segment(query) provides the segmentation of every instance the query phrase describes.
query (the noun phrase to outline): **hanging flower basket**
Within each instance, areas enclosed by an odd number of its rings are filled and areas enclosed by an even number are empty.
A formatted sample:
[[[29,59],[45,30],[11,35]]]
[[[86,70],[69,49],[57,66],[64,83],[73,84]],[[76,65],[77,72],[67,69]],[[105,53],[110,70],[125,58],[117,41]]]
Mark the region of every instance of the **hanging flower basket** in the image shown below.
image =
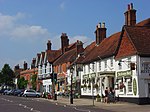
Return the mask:
[[[88,88],[91,88],[91,85],[89,83]]]
[[[121,89],[123,89],[125,86],[122,82],[119,87]]]
[[[94,83],[94,88],[98,89],[97,88],[99,87],[97,83],[95,85]]]
[[[86,88],[88,86],[85,84],[84,83],[83,88]]]

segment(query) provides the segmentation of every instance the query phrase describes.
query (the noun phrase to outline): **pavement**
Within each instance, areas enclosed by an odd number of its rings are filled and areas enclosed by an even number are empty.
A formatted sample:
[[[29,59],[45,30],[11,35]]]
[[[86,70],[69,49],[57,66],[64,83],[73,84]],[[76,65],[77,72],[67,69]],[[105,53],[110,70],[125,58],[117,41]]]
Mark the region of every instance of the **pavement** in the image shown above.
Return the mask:
[[[109,104],[106,103],[98,102],[94,100],[94,103],[92,99],[78,98],[80,99],[73,99],[73,104],[70,104],[70,99],[68,98],[66,98],[58,96],[57,99],[58,100],[49,99],[45,99],[47,100],[57,104],[62,104],[68,106],[66,105],[73,106],[86,106],[94,108],[99,108],[112,111],[117,112],[150,112],[150,105],[139,105],[131,103],[125,102],[107,103]]]

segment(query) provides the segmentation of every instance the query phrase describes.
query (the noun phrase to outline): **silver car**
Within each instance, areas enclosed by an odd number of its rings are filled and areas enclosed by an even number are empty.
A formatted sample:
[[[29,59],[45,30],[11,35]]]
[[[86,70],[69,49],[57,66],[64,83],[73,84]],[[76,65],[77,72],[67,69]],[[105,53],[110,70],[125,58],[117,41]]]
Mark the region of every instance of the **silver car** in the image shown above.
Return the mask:
[[[35,91],[35,90],[29,89],[31,90],[25,90],[23,94],[24,97],[41,97],[41,93]]]

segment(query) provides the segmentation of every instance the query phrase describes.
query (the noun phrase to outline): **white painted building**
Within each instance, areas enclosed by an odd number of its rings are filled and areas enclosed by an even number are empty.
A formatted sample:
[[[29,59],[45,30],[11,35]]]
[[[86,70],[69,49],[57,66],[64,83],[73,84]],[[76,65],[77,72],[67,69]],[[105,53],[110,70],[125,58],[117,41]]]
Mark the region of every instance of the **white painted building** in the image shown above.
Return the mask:
[[[150,19],[145,20],[136,24],[136,11],[137,10],[133,9],[133,4],[131,3],[128,9],[125,13],[125,26],[122,27],[122,31],[114,34],[107,38],[106,37],[106,31],[105,24],[98,24],[95,32],[96,36],[96,40],[94,45],[93,43],[89,46],[93,46],[93,47],[85,56],[85,60],[84,58],[82,62],[83,64],[83,72],[81,72],[81,83],[82,87],[81,90],[81,94],[83,97],[87,97],[96,96],[96,94],[100,94],[102,96],[106,87],[111,87],[109,88],[115,89],[115,94],[119,99],[120,100],[131,102],[139,104],[145,104],[150,103],[150,43],[149,45],[150,39]],[[99,85],[97,86],[97,90],[92,86],[95,84]]]

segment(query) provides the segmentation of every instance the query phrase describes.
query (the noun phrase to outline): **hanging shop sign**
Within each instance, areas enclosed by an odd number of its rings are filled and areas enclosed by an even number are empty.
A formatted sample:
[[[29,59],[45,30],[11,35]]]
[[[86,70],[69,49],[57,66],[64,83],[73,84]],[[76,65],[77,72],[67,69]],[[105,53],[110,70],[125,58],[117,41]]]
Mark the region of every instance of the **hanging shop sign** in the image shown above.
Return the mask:
[[[133,92],[136,97],[137,94],[137,83],[135,77],[133,80]]]
[[[117,72],[117,77],[130,76],[132,76],[132,71],[130,70],[126,71]]]

